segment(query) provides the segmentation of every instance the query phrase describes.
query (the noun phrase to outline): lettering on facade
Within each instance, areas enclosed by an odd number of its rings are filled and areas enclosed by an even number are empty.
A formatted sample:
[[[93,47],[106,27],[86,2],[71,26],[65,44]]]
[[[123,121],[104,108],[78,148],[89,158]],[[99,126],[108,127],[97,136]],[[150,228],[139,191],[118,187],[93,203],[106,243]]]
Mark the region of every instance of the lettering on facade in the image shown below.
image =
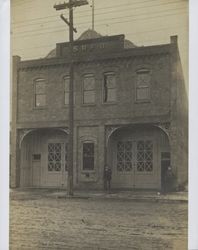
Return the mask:
[[[91,52],[97,50],[104,49],[108,46],[107,45],[106,43],[94,43],[90,44],[76,45],[74,45],[73,49],[74,53],[81,52]]]

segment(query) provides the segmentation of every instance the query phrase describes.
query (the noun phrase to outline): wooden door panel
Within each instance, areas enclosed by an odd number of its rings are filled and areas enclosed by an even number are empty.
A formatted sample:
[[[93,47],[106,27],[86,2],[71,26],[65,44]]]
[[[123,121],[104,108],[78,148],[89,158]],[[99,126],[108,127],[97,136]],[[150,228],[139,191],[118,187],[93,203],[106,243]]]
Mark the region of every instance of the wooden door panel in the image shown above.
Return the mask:
[[[32,177],[33,187],[39,187],[40,185],[40,181],[41,175],[40,177],[41,171],[41,165],[40,161],[33,161],[32,166]]]
[[[156,144],[154,140],[150,138],[145,138],[134,140],[117,141],[116,152],[113,156],[114,160],[113,161],[113,171],[112,186],[122,187],[135,188],[158,188],[158,184],[157,177],[158,179],[157,170],[157,148]]]

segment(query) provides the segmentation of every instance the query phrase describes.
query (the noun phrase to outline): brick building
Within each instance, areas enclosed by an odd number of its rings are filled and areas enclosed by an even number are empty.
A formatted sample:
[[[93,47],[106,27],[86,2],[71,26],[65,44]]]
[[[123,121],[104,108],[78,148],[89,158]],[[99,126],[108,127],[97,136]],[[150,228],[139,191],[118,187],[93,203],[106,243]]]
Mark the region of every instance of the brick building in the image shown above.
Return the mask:
[[[107,163],[112,168],[112,188],[118,188],[155,189],[160,190],[164,184],[164,173],[168,166],[171,166],[171,170],[174,175],[174,185],[181,186],[187,182],[187,100],[178,49],[177,36],[172,36],[169,44],[155,46],[137,47],[132,42],[125,40],[124,35],[108,36],[102,36],[94,31],[88,30],[81,35],[74,43],[74,148],[73,152],[74,162],[74,184],[75,188],[96,189],[102,189],[104,167]],[[23,61],[17,56],[13,57],[12,121],[11,152],[11,187],[66,187],[67,183],[68,114],[69,92],[69,43],[58,43],[55,50],[49,53],[46,58],[35,60]]]

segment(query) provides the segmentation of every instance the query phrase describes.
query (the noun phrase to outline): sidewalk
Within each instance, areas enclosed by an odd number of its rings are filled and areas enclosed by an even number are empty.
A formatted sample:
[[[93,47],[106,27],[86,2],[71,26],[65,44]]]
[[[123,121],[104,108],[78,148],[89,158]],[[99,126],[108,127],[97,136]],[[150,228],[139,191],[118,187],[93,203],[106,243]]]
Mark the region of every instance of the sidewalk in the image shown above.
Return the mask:
[[[84,190],[82,191],[78,190],[74,191],[74,197],[67,197],[67,191],[60,189],[61,190],[53,189],[32,189],[26,188],[28,189],[10,189],[10,199],[34,199],[41,198],[70,199],[101,199],[131,201],[165,202],[177,203],[180,202],[188,202],[188,192],[174,192],[166,194],[161,194],[156,191],[127,191],[113,190],[109,193],[104,191],[88,191]]]

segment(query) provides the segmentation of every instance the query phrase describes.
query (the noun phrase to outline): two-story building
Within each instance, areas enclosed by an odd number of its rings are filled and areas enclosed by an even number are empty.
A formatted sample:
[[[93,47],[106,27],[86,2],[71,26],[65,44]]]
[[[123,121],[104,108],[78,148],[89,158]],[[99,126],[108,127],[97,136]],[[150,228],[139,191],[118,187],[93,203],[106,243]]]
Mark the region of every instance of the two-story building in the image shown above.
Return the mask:
[[[171,37],[169,44],[155,46],[137,47],[132,42],[125,40],[124,35],[108,36],[102,36],[94,31],[88,30],[81,35],[79,39],[74,42],[74,144],[73,154],[74,162],[74,184],[75,188],[94,189],[103,189],[103,179],[104,167],[107,163],[112,168],[112,188],[142,189],[153,189],[160,190],[164,183],[164,172],[169,165],[175,178],[175,186],[183,186],[187,181],[187,100],[176,36]],[[69,43],[61,43],[56,45],[56,49],[50,52],[46,58],[35,60],[23,61],[17,56],[13,57],[12,119],[11,170],[11,187],[67,187],[68,138],[69,70],[70,61],[69,56]]]

